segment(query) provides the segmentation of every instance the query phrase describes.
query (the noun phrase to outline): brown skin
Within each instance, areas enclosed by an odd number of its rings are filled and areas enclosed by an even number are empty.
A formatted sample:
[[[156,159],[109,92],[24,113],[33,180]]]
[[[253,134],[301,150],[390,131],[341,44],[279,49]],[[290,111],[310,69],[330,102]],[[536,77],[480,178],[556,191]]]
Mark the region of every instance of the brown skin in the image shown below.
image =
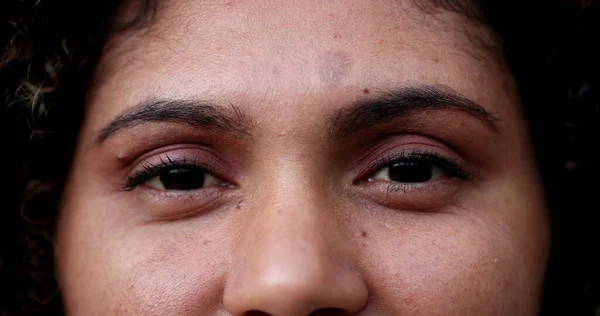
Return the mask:
[[[410,1],[299,1],[169,1],[160,4],[157,19],[148,28],[115,34],[108,43],[90,91],[77,151],[62,203],[57,246],[58,269],[67,312],[72,315],[251,315],[253,311],[277,315],[323,315],[339,313],[367,315],[534,315],[538,312],[549,243],[548,212],[527,132],[526,121],[507,70],[490,51],[476,45],[473,36],[489,41],[489,35],[458,14],[447,12],[432,15],[415,8]],[[386,91],[424,85],[440,87],[473,101],[498,118],[492,127],[461,111],[449,109],[411,111],[343,138],[330,136],[331,116],[357,101],[375,97]],[[217,104],[229,113],[235,106],[247,122],[243,133],[235,134],[174,122],[151,122],[119,130],[100,143],[97,134],[115,119],[149,98],[204,100]],[[417,150],[444,156],[470,172],[464,179],[442,171],[442,176],[390,190],[385,173],[369,167],[383,158]],[[200,190],[163,191],[159,177],[129,190],[122,190],[129,176],[162,160],[183,159],[207,165],[215,173]]]

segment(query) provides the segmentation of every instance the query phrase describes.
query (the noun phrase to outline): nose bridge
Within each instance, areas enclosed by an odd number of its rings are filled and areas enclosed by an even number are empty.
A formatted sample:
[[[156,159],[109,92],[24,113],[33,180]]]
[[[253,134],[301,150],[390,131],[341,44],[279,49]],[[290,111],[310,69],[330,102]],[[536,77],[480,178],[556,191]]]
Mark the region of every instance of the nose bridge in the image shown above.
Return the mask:
[[[228,277],[224,297],[225,306],[235,315],[241,315],[253,311],[258,311],[273,315],[307,315],[315,311],[326,309],[342,310],[346,313],[362,308],[366,298],[366,289],[341,253],[337,253],[335,245],[340,237],[331,203],[323,184],[313,180],[298,165],[288,168],[281,168],[277,171],[272,170],[270,184],[262,187],[256,198],[248,220],[240,230],[239,243],[231,271]]]
[[[264,256],[266,266],[272,265],[276,270],[285,269],[296,272],[284,274],[289,278],[294,277],[302,278],[311,277],[318,277],[324,267],[330,264],[331,249],[330,244],[336,237],[335,227],[328,222],[333,220],[324,214],[331,211],[324,201],[319,201],[313,196],[307,196],[307,188],[301,189],[280,192],[271,199],[265,199],[260,205],[254,220],[253,230],[249,238],[256,239],[254,247],[259,251],[255,255]],[[267,271],[263,272],[276,274],[276,271]]]
[[[321,184],[309,180],[309,176],[302,172],[302,167],[294,166],[287,170],[283,170],[273,175],[277,180],[272,180],[273,185],[263,188],[262,196],[257,198],[252,218],[245,232],[243,247],[252,252],[244,255],[247,264],[259,266],[261,276],[270,282],[279,283],[283,286],[306,281],[310,278],[321,279],[327,277],[326,269],[332,265],[332,243],[337,237],[335,226],[330,222],[334,220],[331,215],[332,210]]]
[[[302,152],[295,152],[277,160],[270,166],[261,169],[259,192],[255,198],[252,228],[263,232],[257,238],[264,238],[263,242],[272,241],[272,246],[285,244],[287,251],[294,252],[294,249],[304,249],[304,251],[321,251],[323,247],[327,248],[327,240],[324,235],[325,231],[330,239],[336,230],[326,230],[326,226],[334,226],[335,217],[333,213],[334,207],[331,202],[327,187],[326,178],[320,170],[322,166],[317,161],[313,162],[309,155]],[[297,248],[288,248],[287,242],[292,242]],[[319,157],[314,157],[315,161]]]

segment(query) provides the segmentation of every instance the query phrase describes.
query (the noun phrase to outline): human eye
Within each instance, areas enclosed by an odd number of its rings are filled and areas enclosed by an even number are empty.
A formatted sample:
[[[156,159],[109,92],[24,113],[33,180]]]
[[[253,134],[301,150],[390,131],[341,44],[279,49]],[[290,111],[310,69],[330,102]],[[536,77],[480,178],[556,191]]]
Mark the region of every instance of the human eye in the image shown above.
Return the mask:
[[[139,211],[150,220],[163,221],[173,221],[185,219],[209,213],[232,204],[233,198],[237,193],[239,173],[226,157],[210,147],[196,144],[178,144],[158,148],[134,156],[128,161],[124,161],[125,168],[121,176],[120,187],[124,201],[130,201],[132,210]]]
[[[398,155],[383,159],[378,163],[376,171],[366,179],[370,182],[377,181],[384,181],[393,184],[421,184],[437,180],[446,177],[455,177],[463,179],[467,178],[467,173],[454,161],[439,154],[432,152],[417,152],[402,153]]]
[[[383,152],[379,152],[368,159],[371,161],[354,183],[370,199],[390,208],[402,210],[434,211],[452,203],[457,194],[464,191],[465,185],[471,178],[471,172],[466,163],[448,150],[437,150],[433,148],[411,148],[411,146],[401,146],[394,148],[389,148]]]
[[[150,162],[142,163],[140,169],[135,171],[128,178],[124,189],[130,191],[138,187],[143,186],[147,188],[163,191],[188,191],[199,190],[211,186],[228,186],[228,182],[219,177],[205,165],[198,161],[184,158],[178,159],[172,159],[167,155],[165,155],[156,162]]]

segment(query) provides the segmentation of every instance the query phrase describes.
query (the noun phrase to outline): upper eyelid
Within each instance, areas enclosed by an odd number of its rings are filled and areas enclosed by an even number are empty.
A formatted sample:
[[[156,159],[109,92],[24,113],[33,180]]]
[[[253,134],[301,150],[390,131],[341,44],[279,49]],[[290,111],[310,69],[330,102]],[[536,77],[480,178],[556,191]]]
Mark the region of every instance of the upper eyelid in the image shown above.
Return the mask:
[[[130,169],[146,161],[167,160],[164,156],[173,157],[171,160],[183,160],[178,156],[194,157],[194,159],[185,159],[188,160],[198,160],[197,157],[201,157],[204,159],[209,158],[211,161],[220,158],[213,148],[202,143],[194,143],[185,142],[181,143],[165,144],[163,145],[154,147],[154,146],[147,150],[140,151],[139,153],[133,153],[119,154],[117,159],[123,167]]]
[[[226,180],[233,183],[240,175],[239,170],[234,162],[220,152],[213,148],[204,144],[192,143],[183,143],[170,145],[154,149],[143,154],[139,154],[133,158],[129,158],[125,161],[122,164],[125,175],[130,174],[135,170],[140,168],[139,166],[144,164],[149,165],[158,165],[165,162],[171,161],[180,163],[183,161],[204,167],[208,170]]]
[[[184,166],[203,166],[203,164],[198,163],[196,159],[192,160],[189,160],[184,157],[185,158],[179,159],[172,159],[167,155],[165,155],[167,159],[166,160],[161,157],[159,162],[158,164],[154,164],[153,167],[163,167]]]
[[[412,151],[435,152],[454,153],[454,148],[450,146],[444,141],[426,134],[406,132],[388,132],[376,134],[362,142],[350,147],[353,150],[361,152],[350,162],[354,165],[371,166],[374,160],[378,160],[377,157],[386,156],[390,156],[388,152]]]

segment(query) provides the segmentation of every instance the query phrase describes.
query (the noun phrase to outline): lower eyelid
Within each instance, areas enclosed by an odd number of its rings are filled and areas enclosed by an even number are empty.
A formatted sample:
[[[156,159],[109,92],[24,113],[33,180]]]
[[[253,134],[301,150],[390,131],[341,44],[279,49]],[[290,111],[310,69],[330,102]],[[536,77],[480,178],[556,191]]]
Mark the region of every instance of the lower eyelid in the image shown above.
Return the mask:
[[[387,208],[394,210],[425,212],[436,212],[449,205],[454,205],[457,201],[463,180],[456,178],[442,178],[426,183],[395,183],[384,181],[376,181],[358,184],[356,187],[359,193],[366,201],[370,201]]]
[[[186,218],[207,213],[219,208],[232,199],[227,197],[235,194],[235,190],[219,186],[211,186],[201,190],[179,191],[168,191],[156,190],[145,186],[141,186],[132,193],[139,206],[137,209],[143,210],[143,214],[160,221],[164,220],[167,221]]]
[[[401,192],[406,194],[412,191],[418,191],[416,190],[425,191],[431,191],[432,183],[412,183],[392,182],[388,182],[386,188],[386,194],[389,195],[390,193]],[[435,186],[435,184],[432,185]]]

